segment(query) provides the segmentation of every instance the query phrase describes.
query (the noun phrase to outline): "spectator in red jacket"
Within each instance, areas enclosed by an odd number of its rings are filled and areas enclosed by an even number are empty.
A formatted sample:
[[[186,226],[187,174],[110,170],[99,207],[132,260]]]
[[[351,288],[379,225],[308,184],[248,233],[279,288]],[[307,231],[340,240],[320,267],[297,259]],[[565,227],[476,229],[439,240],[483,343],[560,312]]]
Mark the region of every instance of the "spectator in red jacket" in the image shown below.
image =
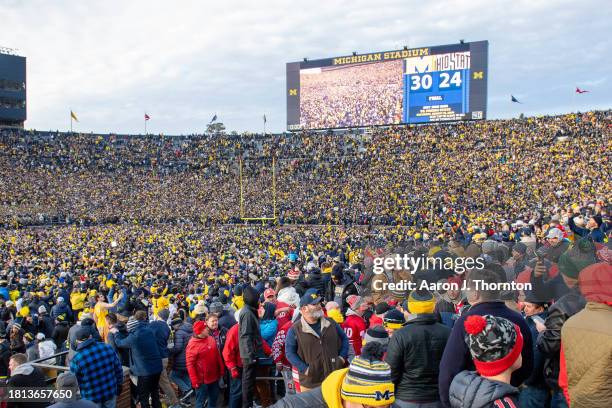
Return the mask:
[[[242,405],[242,390],[241,386],[242,364],[239,347],[239,324],[234,324],[227,333],[225,344],[222,354],[226,366],[230,372],[230,387],[229,408],[240,408]],[[267,343],[263,340],[262,344],[263,350],[266,355],[270,355],[272,352]]]
[[[196,393],[196,408],[203,408],[208,398],[208,408],[216,408],[217,399],[219,394],[219,380],[224,375],[225,369],[217,344],[214,338],[210,336],[210,330],[204,321],[197,321],[193,326],[194,335],[190,340],[187,346],[186,353],[186,361],[187,369],[193,387]]]
[[[362,315],[368,306],[360,296],[354,295],[347,296],[347,302],[349,306],[346,313],[346,318],[342,326],[349,340],[349,343],[352,347],[356,357],[361,354],[362,341],[367,327]]]

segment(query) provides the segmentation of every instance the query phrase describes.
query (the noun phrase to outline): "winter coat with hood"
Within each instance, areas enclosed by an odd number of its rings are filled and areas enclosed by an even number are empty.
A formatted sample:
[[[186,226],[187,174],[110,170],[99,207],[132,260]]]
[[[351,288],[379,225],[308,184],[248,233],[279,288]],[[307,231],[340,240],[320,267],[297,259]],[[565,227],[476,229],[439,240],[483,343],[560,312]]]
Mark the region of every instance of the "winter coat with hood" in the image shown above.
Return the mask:
[[[518,398],[519,392],[518,388],[506,383],[490,380],[480,376],[476,373],[471,371],[463,371],[456,375],[451,384],[449,396],[451,407],[456,408],[470,407],[471,408],[482,408],[519,407]]]
[[[27,363],[25,363],[15,368],[7,382],[8,388],[26,388],[30,389],[35,388],[41,388],[46,386],[45,378],[40,370]],[[9,406],[16,408],[42,408],[47,406],[47,403],[41,402],[24,401],[24,402],[9,403]]]
[[[170,328],[166,322],[161,320],[156,320],[149,323],[149,327],[153,332],[157,341],[159,351],[162,358],[168,358],[169,354],[168,345],[168,340],[171,333]]]
[[[187,322],[183,322],[175,332],[174,337],[174,342],[173,347],[169,349],[170,356],[174,356],[174,360],[172,369],[178,371],[187,371],[186,360],[186,348],[189,341],[193,334],[193,328],[191,323]]]
[[[115,344],[120,348],[125,348],[130,350],[130,370],[133,375],[138,376],[147,376],[161,373],[163,368],[162,363],[162,359],[155,336],[148,323],[143,321],[138,321],[134,327],[126,334],[119,332],[115,340]]]
[[[257,292],[254,288],[247,286],[243,291],[243,296],[245,304],[240,313],[239,320],[239,343],[240,355],[244,364],[254,364],[257,360],[258,351],[262,349],[262,337],[260,331],[260,326],[258,316],[258,300],[259,296]]]

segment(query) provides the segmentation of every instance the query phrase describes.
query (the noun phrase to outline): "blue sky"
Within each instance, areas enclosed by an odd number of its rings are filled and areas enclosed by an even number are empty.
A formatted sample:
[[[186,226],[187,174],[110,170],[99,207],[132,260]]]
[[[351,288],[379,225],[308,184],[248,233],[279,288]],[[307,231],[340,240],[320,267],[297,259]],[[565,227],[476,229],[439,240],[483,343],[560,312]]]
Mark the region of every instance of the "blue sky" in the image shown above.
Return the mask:
[[[612,9],[608,2],[583,0],[511,1],[360,1],[222,1],[90,1],[0,0],[0,46],[12,47],[28,58],[28,128],[66,130],[69,126],[69,109],[73,108],[81,121],[74,128],[83,131],[129,133],[142,133],[144,110],[153,118],[147,125],[150,132],[173,134],[201,132],[215,112],[231,131],[262,131],[262,114],[268,117],[267,131],[285,131],[285,63],[308,57],[312,59],[383,50],[453,43],[461,39],[468,41],[489,40],[489,118],[508,118],[523,112],[529,115],[612,108]],[[587,88],[591,93],[574,96],[575,86]],[[510,104],[511,92],[525,104]]]

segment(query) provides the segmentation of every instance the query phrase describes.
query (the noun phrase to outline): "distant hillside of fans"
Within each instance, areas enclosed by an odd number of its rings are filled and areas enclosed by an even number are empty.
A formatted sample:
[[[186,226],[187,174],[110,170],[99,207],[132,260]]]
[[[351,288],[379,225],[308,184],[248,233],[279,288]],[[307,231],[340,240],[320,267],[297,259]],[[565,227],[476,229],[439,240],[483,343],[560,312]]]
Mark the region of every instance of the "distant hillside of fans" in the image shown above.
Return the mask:
[[[545,212],[596,198],[609,202],[612,187],[609,181],[612,111],[608,110],[547,117],[377,129],[371,134],[346,134],[302,133],[287,135],[197,135],[172,137],[77,134],[0,129],[0,225],[9,226],[61,223],[157,223],[190,222],[210,224],[240,222],[240,173],[239,158],[243,159],[243,180],[244,215],[251,217],[273,216],[272,157],[275,161],[277,217],[280,224],[365,224],[410,226],[435,230],[457,221],[497,224],[505,220],[530,219],[537,212]]]

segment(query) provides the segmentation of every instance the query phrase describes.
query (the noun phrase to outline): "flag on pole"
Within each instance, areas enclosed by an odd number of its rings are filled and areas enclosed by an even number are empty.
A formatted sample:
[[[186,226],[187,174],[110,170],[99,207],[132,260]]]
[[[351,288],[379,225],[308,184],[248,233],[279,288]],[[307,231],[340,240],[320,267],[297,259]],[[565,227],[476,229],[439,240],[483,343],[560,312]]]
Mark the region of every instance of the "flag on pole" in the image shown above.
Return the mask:
[[[79,121],[76,115],[73,111],[70,111],[71,120],[72,119],[76,121],[79,122]]]
[[[144,115],[145,122],[146,121],[150,120],[150,116],[146,113]]]
[[[516,103],[522,104],[521,103],[523,102],[521,102],[516,98],[512,95],[511,96],[511,102]]]
[[[263,116],[263,120],[264,124],[268,121],[267,120],[265,113]]]
[[[212,123],[216,121],[217,119],[217,115],[215,114],[211,120],[210,123]]]
[[[581,94],[590,92],[591,91],[581,89],[578,87],[576,87],[575,93]]]

